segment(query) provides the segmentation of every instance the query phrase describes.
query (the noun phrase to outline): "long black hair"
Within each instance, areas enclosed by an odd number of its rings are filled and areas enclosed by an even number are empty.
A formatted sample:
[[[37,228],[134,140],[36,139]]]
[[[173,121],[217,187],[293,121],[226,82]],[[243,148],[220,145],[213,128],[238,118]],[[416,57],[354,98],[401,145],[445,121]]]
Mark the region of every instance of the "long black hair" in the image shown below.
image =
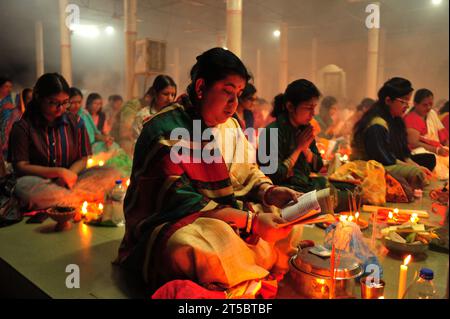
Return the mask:
[[[98,99],[102,100],[102,96],[100,94],[96,93],[93,93],[89,94],[86,100],[86,108],[90,113],[92,103],[96,100]],[[100,113],[102,112],[102,108],[101,107],[100,110],[97,112]]]
[[[82,94],[81,90],[75,87],[71,87],[73,88],[70,88],[69,98],[72,98],[76,96],[81,96],[79,97],[83,98],[83,94]]]
[[[102,96],[100,94],[96,93],[93,93],[89,94],[86,100],[86,108],[91,114],[91,106],[94,101],[98,99],[102,100]],[[106,115],[102,110],[102,108],[100,108],[97,114],[98,118],[98,122],[97,127],[103,134],[104,127],[106,120]]]
[[[313,98],[320,98],[321,94],[317,87],[311,82],[305,79],[299,79],[289,84],[284,94],[280,94],[275,97],[273,102],[274,108],[271,115],[276,118],[283,114],[288,112],[286,106],[287,102],[289,102],[296,107],[301,103],[308,101]]]
[[[152,85],[148,90],[145,95],[151,96],[153,100],[154,100],[157,94],[162,91],[166,88],[171,86],[177,89],[177,86],[175,82],[170,76],[166,75],[158,75],[155,79]]]
[[[388,123],[391,139],[391,148],[396,157],[403,160],[408,152],[406,127],[402,118],[400,117],[393,118],[390,113],[389,107],[385,101],[388,97],[392,100],[402,97],[409,94],[414,90],[410,81],[406,79],[398,77],[396,77],[386,81],[378,93],[378,99],[372,107],[368,111],[364,113],[362,117],[355,125],[353,129],[353,137],[352,146],[361,147],[364,143],[364,132],[372,120],[374,118],[378,116],[384,119]]]
[[[70,87],[69,85],[63,76],[57,73],[48,73],[41,76],[37,81],[34,87],[33,92],[33,96],[31,102],[29,103],[23,116],[26,118],[36,119],[41,113],[40,104],[43,99],[63,92],[70,95]]]
[[[243,63],[235,54],[230,51],[218,47],[208,50],[196,58],[197,62],[190,71],[191,83],[187,89],[188,96],[193,106],[197,106],[199,101],[195,88],[195,84],[198,79],[203,79],[205,83],[205,88],[206,90],[216,82],[224,79],[230,75],[237,75],[243,78],[247,84],[251,77],[247,69]]]
[[[422,102],[425,98],[432,97],[434,96],[432,91],[428,90],[430,89],[423,88],[416,91],[414,97],[414,103],[418,104]]]

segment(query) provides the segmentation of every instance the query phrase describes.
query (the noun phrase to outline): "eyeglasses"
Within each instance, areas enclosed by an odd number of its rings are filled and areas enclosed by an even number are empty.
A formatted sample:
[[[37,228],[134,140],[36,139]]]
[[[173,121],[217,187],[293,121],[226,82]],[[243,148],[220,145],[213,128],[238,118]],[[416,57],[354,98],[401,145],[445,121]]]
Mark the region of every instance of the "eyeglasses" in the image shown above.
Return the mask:
[[[57,107],[68,108],[70,105],[71,104],[70,101],[66,101],[59,103],[61,102],[53,101],[49,101],[47,102],[49,106],[57,108]]]
[[[396,98],[395,100],[397,100],[403,104],[404,106],[409,107],[409,101],[404,100],[400,98]]]

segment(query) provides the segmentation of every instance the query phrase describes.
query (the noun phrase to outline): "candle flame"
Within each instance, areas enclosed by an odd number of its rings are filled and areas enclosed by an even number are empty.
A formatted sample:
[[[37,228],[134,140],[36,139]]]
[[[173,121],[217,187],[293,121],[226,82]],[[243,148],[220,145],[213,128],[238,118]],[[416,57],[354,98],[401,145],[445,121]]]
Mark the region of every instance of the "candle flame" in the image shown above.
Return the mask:
[[[399,213],[399,209],[397,208],[395,208],[394,211],[395,214],[398,214]]]
[[[82,206],[82,215],[86,215],[87,213],[87,211],[88,203],[85,201]]]
[[[358,219],[360,215],[360,213],[358,212],[355,213],[355,218]]]
[[[103,211],[104,207],[102,203],[99,203],[98,205],[98,209],[101,211]]]
[[[88,159],[87,164],[88,168],[92,167],[94,164],[94,160],[92,159]]]
[[[353,216],[349,216],[348,219],[349,222],[352,222],[353,220]]]
[[[130,183],[130,179],[129,178],[126,182],[126,186],[129,187]]]
[[[411,259],[411,255],[408,255],[404,260],[403,265],[406,265],[404,266],[408,265]]]
[[[391,219],[393,219],[393,213],[391,210],[388,214],[388,218]]]
[[[324,285],[326,283],[325,279],[316,279],[316,282],[321,285]]]
[[[325,154],[325,150],[320,150],[320,154],[323,155]]]
[[[346,154],[344,154],[342,158],[344,160],[342,161],[347,161],[348,159],[348,155]]]
[[[413,213],[411,216],[410,221],[413,223],[417,223],[419,220],[418,215],[417,213]]]
[[[340,221],[343,221],[341,222],[346,221],[347,221],[348,216],[346,215],[342,215],[339,217]]]
[[[98,166],[103,167],[105,165],[104,161],[99,161]]]

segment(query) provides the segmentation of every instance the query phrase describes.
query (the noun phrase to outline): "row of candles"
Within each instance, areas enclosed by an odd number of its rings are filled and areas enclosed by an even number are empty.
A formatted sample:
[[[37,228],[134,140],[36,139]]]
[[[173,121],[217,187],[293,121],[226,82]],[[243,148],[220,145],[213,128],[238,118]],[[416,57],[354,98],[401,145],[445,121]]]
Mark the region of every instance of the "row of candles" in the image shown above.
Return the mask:
[[[87,168],[91,168],[97,166],[102,167],[106,164],[105,163],[103,160],[95,161],[94,159],[90,158],[89,160],[88,158],[87,164]]]
[[[386,221],[389,225],[393,225],[402,224],[409,221],[414,224],[418,222],[419,218],[417,213],[407,214],[402,214],[400,213],[398,208],[394,208],[393,210],[387,209],[379,209],[377,213],[377,222],[378,220],[382,221]]]

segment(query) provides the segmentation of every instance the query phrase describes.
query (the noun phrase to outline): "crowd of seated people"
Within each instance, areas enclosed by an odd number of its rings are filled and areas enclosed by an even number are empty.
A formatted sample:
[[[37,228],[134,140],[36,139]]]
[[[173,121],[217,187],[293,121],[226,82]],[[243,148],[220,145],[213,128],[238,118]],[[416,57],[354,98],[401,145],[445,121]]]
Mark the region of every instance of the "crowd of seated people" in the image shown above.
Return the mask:
[[[100,200],[123,174],[113,165],[88,167],[88,159],[95,155],[109,153],[112,159],[121,152],[130,158],[130,182],[124,202],[126,225],[125,234],[115,263],[126,269],[138,271],[153,290],[174,279],[187,279],[213,290],[228,290],[246,281],[281,279],[287,270],[289,257],[296,252],[302,231],[301,225],[283,227],[280,209],[306,192],[327,188],[330,184],[323,170],[325,163],[317,142],[319,138],[328,140],[351,139],[351,160],[378,161],[388,173],[402,177],[415,189],[423,189],[434,176],[448,179],[448,100],[437,113],[433,109],[433,93],[425,88],[415,92],[413,108],[409,105],[414,92],[412,82],[398,76],[387,81],[380,87],[376,101],[365,97],[343,124],[335,117],[341,106],[337,98],[323,95],[313,82],[303,79],[295,80],[270,103],[258,97],[247,68],[235,54],[222,48],[214,48],[201,54],[190,72],[191,82],[186,91],[177,99],[177,85],[169,75],[159,75],[141,98],[124,101],[120,95],[111,95],[103,111],[103,96],[94,92],[89,94],[84,105],[82,90],[70,86],[60,74],[51,73],[41,76],[32,89],[24,89],[17,100],[12,97],[12,80],[0,78],[0,134],[2,150],[0,154],[0,175],[4,176],[12,171],[17,178],[15,193],[24,210],[47,208],[57,205],[77,205],[86,200]],[[254,161],[242,161],[238,158],[239,150],[254,150],[262,147],[266,150],[276,149],[276,169],[271,173],[263,174],[262,161],[257,155]],[[200,125],[200,136],[210,128],[215,132],[233,131],[233,143],[214,144],[213,153],[205,152],[211,144],[196,141],[196,120]],[[262,134],[250,137],[243,132],[248,128],[262,129]],[[340,196],[337,211],[348,209],[346,198]],[[439,165],[446,165],[447,176],[440,176]],[[188,134],[174,138],[172,132],[179,130]],[[274,128],[278,132],[275,139],[271,133]]]

